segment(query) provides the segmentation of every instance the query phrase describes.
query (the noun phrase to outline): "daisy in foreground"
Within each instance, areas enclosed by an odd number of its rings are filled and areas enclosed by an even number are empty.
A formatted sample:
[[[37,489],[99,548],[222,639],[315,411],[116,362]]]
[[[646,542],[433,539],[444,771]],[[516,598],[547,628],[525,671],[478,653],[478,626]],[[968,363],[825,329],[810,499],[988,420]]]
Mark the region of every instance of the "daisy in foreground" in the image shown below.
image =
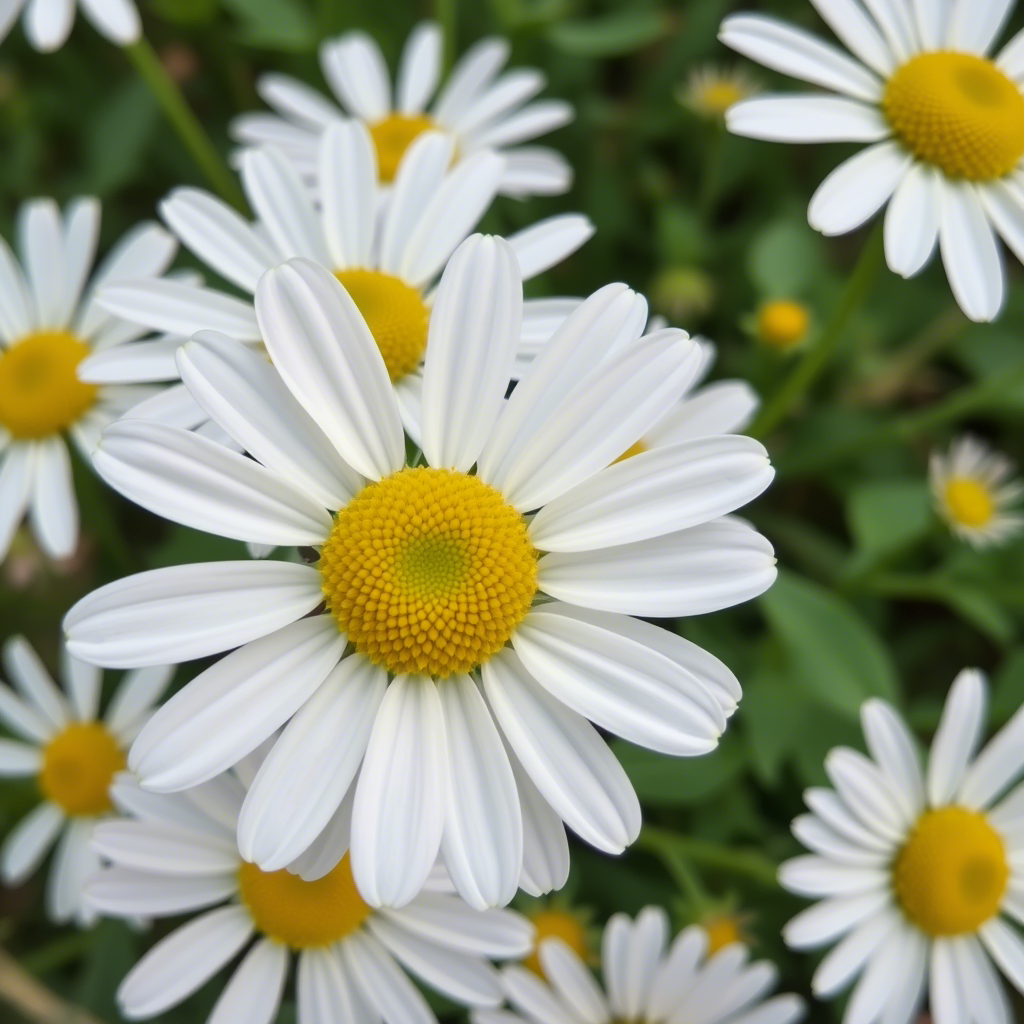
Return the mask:
[[[19,13],[24,10],[24,29],[30,43],[37,51],[48,52],[59,49],[69,37],[75,18],[76,0],[7,0],[0,9],[0,42],[6,37]],[[137,41],[142,33],[138,11],[133,0],[77,0],[83,13],[99,33],[117,45],[126,46]]]
[[[571,105],[559,100],[530,101],[545,87],[544,73],[528,67],[500,73],[509,56],[509,43],[495,37],[478,42],[455,66],[435,99],[441,74],[442,38],[439,25],[426,21],[411,32],[402,56],[393,94],[385,61],[376,42],[363,32],[353,31],[323,44],[320,53],[321,67],[337,103],[294,78],[280,74],[265,74],[256,85],[262,97],[277,112],[245,114],[233,122],[232,135],[246,145],[279,145],[299,171],[310,180],[315,176],[318,138],[329,125],[348,117],[360,119],[371,133],[382,182],[395,180],[402,157],[413,142],[427,131],[440,130],[449,136],[456,152],[464,158],[481,150],[499,150],[506,159],[500,183],[502,193],[519,197],[558,194],[569,189],[573,172],[563,156],[551,148],[521,145],[568,123],[574,117]]]
[[[452,167],[453,139],[432,131],[419,137],[401,161],[388,204],[382,202],[380,177],[370,134],[360,122],[332,124],[319,141],[318,177],[319,205],[278,148],[246,150],[241,159],[242,185],[257,218],[252,224],[216,197],[195,188],[177,188],[161,205],[162,216],[184,245],[209,267],[248,294],[244,300],[222,292],[173,281],[123,282],[105,289],[101,301],[107,309],[136,322],[189,337],[208,327],[250,344],[260,341],[260,333],[250,298],[262,273],[294,256],[306,257],[331,270],[345,287],[374,339],[398,394],[407,428],[417,435],[423,361],[434,289],[443,266],[493,203],[506,161],[492,151],[475,152]],[[593,234],[593,226],[584,215],[553,216],[509,238],[524,279],[535,277],[572,253]],[[148,382],[177,380],[176,340],[144,342],[92,357],[81,367],[82,378],[97,382]],[[206,415],[180,384],[133,410],[133,415],[192,428],[204,423]],[[552,301],[528,302],[523,349],[529,351],[533,334],[547,327]]]
[[[233,651],[174,696],[139,737],[128,760],[146,788],[168,792],[193,786],[222,771],[285,725],[242,806],[238,836],[242,854],[268,872],[285,866],[311,844],[354,785],[352,868],[362,897],[373,906],[402,906],[420,890],[440,849],[458,892],[475,907],[508,903],[530,861],[568,863],[562,820],[600,850],[619,854],[639,833],[640,807],[628,778],[594,724],[649,748],[684,757],[713,750],[740,695],[736,679],[720,662],[675,634],[641,619],[702,614],[749,600],[769,587],[776,573],[771,546],[748,525],[727,515],[762,492],[774,474],[761,444],[727,435],[670,445],[611,465],[675,405],[701,365],[701,350],[680,330],[641,337],[647,304],[623,285],[609,285],[584,302],[564,323],[505,401],[520,332],[522,289],[515,253],[503,239],[475,235],[460,246],[445,270],[431,316],[422,397],[422,454],[408,462],[399,409],[384,361],[354,302],[330,272],[306,260],[292,260],[261,278],[255,301],[261,332],[274,364],[239,343],[206,333],[185,346],[178,356],[186,386],[251,459],[181,429],[124,419],[106,432],[94,462],[102,476],[132,500],[180,523],[250,542],[313,548],[314,564],[254,562],[185,566],[141,574],[101,589],[72,608],[65,623],[72,651],[95,663],[126,666]]]
[[[821,962],[812,982],[820,998],[832,997],[860,976],[846,1009],[845,1024],[908,1024],[919,1011],[927,989],[931,1015],[938,1024],[1008,1024],[1015,1019],[991,961],[1024,993],[1024,942],[1012,921],[1024,923],[1024,786],[1005,793],[1024,771],[1024,709],[975,757],[986,726],[986,686],[980,672],[965,669],[953,683],[925,770],[908,727],[889,705],[876,699],[865,703],[861,716],[871,758],[848,748],[832,750],[825,767],[836,790],[812,789],[805,796],[812,813],[795,819],[793,833],[814,854],[792,860],[780,868],[780,882],[793,892],[823,900],[790,922],[783,935],[791,947],[812,948],[838,943]]]
[[[52,846],[60,839],[46,890],[49,916],[60,923],[76,917],[81,923],[95,917],[82,903],[83,883],[100,865],[89,843],[95,820],[111,812],[110,787],[114,775],[125,766],[127,749],[165,688],[174,669],[160,665],[127,674],[108,705],[106,715],[100,720],[101,673],[97,668],[65,655],[62,673],[66,694],[60,691],[24,637],[14,637],[3,646],[3,667],[19,694],[0,683],[0,719],[20,740],[0,740],[0,777],[34,777],[44,801],[15,827],[0,848],[0,870],[6,884],[20,884],[37,869]]]
[[[340,1023],[437,1024],[432,1010],[399,964],[445,996],[468,1006],[495,1006],[501,1001],[500,980],[487,958],[516,958],[530,947],[532,928],[521,916],[506,910],[475,911],[451,894],[426,891],[401,911],[375,912],[356,891],[348,856],[325,865],[317,848],[289,869],[266,872],[242,859],[236,846],[235,825],[257,757],[193,790],[173,795],[147,793],[126,773],[117,779],[111,792],[126,817],[98,824],[93,841],[97,850],[112,865],[91,879],[86,894],[89,903],[102,914],[129,918],[198,915],[158,942],[129,973],[118,990],[118,1001],[127,1019],[153,1018],[186,999],[248,947],[207,1020],[221,1024],[267,1024],[276,1019],[292,959],[296,961],[298,1024]]]
[[[790,1024],[803,1016],[803,1003],[795,994],[763,999],[777,984],[778,970],[765,960],[748,965],[749,951],[742,943],[734,943],[709,956],[708,934],[699,926],[688,927],[668,945],[669,926],[667,914],[659,907],[646,907],[634,921],[622,913],[612,917],[605,928],[602,945],[603,990],[579,956],[560,938],[548,938],[540,944],[539,957],[544,972],[543,981],[535,972],[520,966],[507,966],[501,973],[507,998],[517,1012],[478,1010],[472,1014],[473,1024],[610,1024],[621,1021],[635,1024]]]
[[[146,332],[99,308],[93,296],[101,284],[126,276],[154,278],[162,274],[175,254],[174,238],[156,225],[141,225],[121,241],[90,279],[100,222],[100,203],[87,197],[69,204],[63,217],[53,200],[39,199],[24,203],[19,214],[18,231],[23,270],[4,241],[0,239],[0,562],[6,555],[13,536],[27,510],[33,534],[46,554],[56,559],[70,556],[77,546],[79,522],[65,433],[69,436],[88,459],[102,428],[147,394],[137,388],[88,384],[77,378],[77,367],[90,351],[119,345]]]
[[[1024,487],[1018,479],[1012,479],[1015,467],[1007,458],[988,449],[983,443],[972,437],[966,436],[953,442],[947,454],[933,452],[929,467],[930,482],[937,509],[952,531],[976,547],[982,547],[1001,543],[1024,528],[1024,514],[1010,510],[1024,492]]]
[[[884,232],[887,261],[893,271],[907,278],[924,268],[938,244],[952,290],[963,311],[974,320],[989,321],[999,313],[1004,299],[1003,269],[996,232],[1021,260],[1024,255],[1024,34],[1017,34],[994,59],[987,56],[1012,9],[1012,0],[917,2],[910,0],[878,0],[862,5],[851,0],[811,0],[852,56],[800,29],[766,16],[743,14],[726,18],[719,34],[723,42],[761,64],[825,89],[826,93],[762,96],[742,101],[730,110],[726,122],[733,133],[760,139],[801,143],[844,141],[870,144],[865,150],[844,163],[823,182],[810,203],[810,225],[830,236],[855,230],[888,203]]]

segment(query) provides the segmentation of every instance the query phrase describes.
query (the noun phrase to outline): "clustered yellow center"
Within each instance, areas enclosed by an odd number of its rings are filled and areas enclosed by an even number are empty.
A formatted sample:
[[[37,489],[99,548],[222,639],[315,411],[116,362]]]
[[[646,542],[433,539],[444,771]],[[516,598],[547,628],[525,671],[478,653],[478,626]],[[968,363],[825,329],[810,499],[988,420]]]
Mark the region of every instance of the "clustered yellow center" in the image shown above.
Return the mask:
[[[555,909],[541,909],[529,915],[529,919],[535,928],[535,935],[533,951],[522,963],[539,976],[544,977],[544,973],[539,956],[539,947],[545,939],[555,938],[562,940],[582,961],[587,962],[589,958],[589,951],[585,927],[580,919],[568,911]]]
[[[368,127],[375,147],[380,181],[387,183],[392,182],[397,172],[399,164],[409,146],[420,134],[435,128],[434,122],[425,114],[405,114],[393,113]]]
[[[935,937],[960,935],[974,932],[998,912],[1009,875],[1004,842],[982,815],[962,807],[947,807],[927,812],[921,816],[896,859],[893,870],[893,882],[896,895],[906,917],[928,935]]]
[[[105,726],[97,722],[71,724],[51,739],[43,750],[43,761],[38,780],[40,788],[46,799],[59,806],[70,816],[91,816],[101,814],[111,809],[109,789],[113,777],[125,768],[126,760],[121,746]]]
[[[950,516],[958,525],[970,527],[983,527],[991,521],[996,510],[996,503],[989,489],[979,480],[968,477],[952,477],[945,485],[944,499]]]
[[[0,425],[16,439],[36,439],[49,436],[67,428],[92,406],[96,398],[97,388],[78,379],[76,371],[79,363],[89,352],[89,346],[65,331],[42,331],[24,337],[5,350],[0,350]]]
[[[360,311],[381,353],[391,380],[395,382],[414,370],[419,365],[426,349],[429,318],[429,313],[419,291],[397,278],[382,272],[360,269],[338,271],[335,275],[345,288]]]
[[[409,467],[364,488],[337,516],[318,563],[327,605],[342,631],[359,651],[394,674],[413,673],[442,677],[472,669],[502,648],[530,607],[537,588],[537,561],[522,515],[494,489],[476,477],[453,470]]]
[[[766,302],[758,310],[756,321],[757,336],[763,343],[780,350],[785,350],[799,344],[806,337],[810,324],[810,314],[806,306],[791,300],[778,299]]]
[[[238,874],[240,898],[249,911],[258,930],[268,938],[295,949],[328,946],[356,931],[373,910],[360,897],[354,882],[348,853],[325,877],[308,882],[284,869],[274,872],[264,872],[254,864],[243,862]]]
[[[1016,85],[988,59],[972,55],[945,51],[919,54],[898,68],[888,81],[881,106],[896,136],[921,160],[936,166],[950,178],[984,182],[1009,174],[1024,154],[1024,98]]]

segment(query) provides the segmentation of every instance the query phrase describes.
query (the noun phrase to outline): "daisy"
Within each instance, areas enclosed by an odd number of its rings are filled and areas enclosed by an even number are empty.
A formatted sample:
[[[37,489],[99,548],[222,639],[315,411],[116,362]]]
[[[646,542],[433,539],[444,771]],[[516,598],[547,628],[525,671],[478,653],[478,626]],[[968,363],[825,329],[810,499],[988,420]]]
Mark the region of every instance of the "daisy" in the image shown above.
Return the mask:
[[[89,882],[85,897],[99,913],[127,918],[189,915],[193,918],[159,941],[126,976],[116,995],[124,1017],[134,1020],[151,1018],[182,1002],[246,950],[207,1020],[219,1024],[267,1024],[276,1019],[290,966],[294,960],[299,1024],[341,1023],[436,1024],[436,1017],[406,971],[461,1005],[493,1006],[501,1002],[500,978],[487,959],[517,957],[530,947],[532,928],[526,920],[507,910],[474,911],[453,895],[426,891],[401,911],[373,911],[355,888],[348,854],[325,865],[316,851],[288,869],[266,872],[241,858],[234,830],[258,757],[196,789],[173,795],[147,793],[127,772],[118,778],[111,792],[125,816],[96,826],[94,848],[112,864]]]
[[[980,672],[965,669],[954,682],[924,770],[914,738],[898,714],[884,701],[872,700],[863,705],[862,720],[870,757],[845,747],[831,751],[824,766],[835,789],[811,789],[805,798],[812,812],[795,820],[793,833],[814,854],[793,859],[780,868],[781,884],[799,895],[823,900],[791,921],[783,933],[788,945],[803,949],[835,945],[820,964],[812,981],[821,998],[832,997],[859,976],[844,1017],[846,1024],[881,1020],[889,1024],[906,1024],[914,1018],[928,989],[931,1016],[940,1024],[1008,1024],[1015,1019],[991,961],[1024,992],[1024,942],[1012,921],[1024,922],[1024,839],[1021,785],[1003,796],[1024,770],[1024,709],[975,757],[986,724],[986,685]]]
[[[830,236],[855,230],[888,203],[885,221],[885,250],[890,269],[907,278],[923,269],[938,245],[952,290],[963,311],[974,320],[989,321],[998,314],[1004,299],[1003,269],[996,233],[1019,258],[1024,258],[1024,34],[1019,34],[994,58],[987,57],[1013,6],[1012,0],[871,0],[811,0],[851,55],[804,31],[763,15],[740,14],[725,19],[719,37],[729,46],[768,67],[823,88],[826,93],[762,96],[740,102],[726,116],[730,131],[753,138],[800,143],[843,141],[870,144],[832,173],[814,194],[809,211],[810,225]]]
[[[977,439],[966,435],[953,442],[947,455],[935,451],[930,458],[929,472],[931,488],[937,510],[953,532],[976,547],[998,544],[1020,531],[1024,523],[1022,513],[1010,510],[1024,492],[1024,487],[1018,479],[1011,479],[1014,472],[1014,465],[1002,455],[994,452]]]
[[[774,299],[762,303],[753,319],[755,337],[765,345],[780,352],[789,352],[803,344],[807,338],[811,323],[811,312],[805,304],[790,299]]]
[[[556,896],[554,900],[530,901],[528,906],[521,909],[534,928],[532,948],[529,955],[522,960],[522,964],[540,977],[545,977],[540,959],[540,946],[548,939],[559,939],[579,959],[589,965],[597,962],[594,953],[600,933],[591,927],[591,915],[589,910],[574,908]]]
[[[442,39],[439,25],[426,21],[411,32],[401,59],[396,86],[392,94],[386,63],[376,42],[362,31],[353,31],[321,45],[320,65],[336,102],[292,77],[276,73],[264,75],[256,85],[260,95],[277,113],[251,113],[237,118],[232,125],[233,136],[246,145],[279,145],[302,175],[311,181],[316,175],[318,138],[328,126],[347,117],[356,118],[369,128],[383,183],[396,179],[401,160],[414,140],[430,130],[444,131],[460,159],[482,150],[499,150],[506,159],[500,179],[500,192],[517,197],[560,194],[569,189],[573,172],[563,156],[550,148],[521,145],[572,121],[573,108],[561,100],[529,101],[545,87],[545,76],[537,69],[521,68],[499,74],[509,55],[509,42],[499,38],[483,39],[462,57],[435,98],[441,74]]]
[[[153,279],[163,273],[175,253],[175,240],[156,225],[140,225],[120,242],[90,278],[100,221],[100,203],[85,197],[69,204],[63,217],[53,199],[35,199],[20,207],[18,230],[23,271],[5,242],[0,238],[0,561],[5,557],[13,536],[27,510],[34,535],[47,555],[56,559],[72,555],[78,541],[78,512],[65,433],[87,458],[103,427],[149,392],[121,386],[100,387],[80,380],[75,370],[89,352],[130,341],[146,332],[102,310],[93,297],[98,286],[131,273],[133,277]]]
[[[803,1001],[792,994],[763,999],[776,985],[779,971],[765,960],[748,965],[749,951],[742,943],[734,943],[709,956],[707,934],[699,925],[686,928],[668,946],[669,920],[663,908],[648,906],[633,920],[623,913],[612,917],[605,928],[602,945],[602,971],[605,990],[595,981],[584,961],[558,937],[542,941],[539,953],[545,980],[527,968],[511,965],[501,970],[506,996],[517,1012],[478,1010],[471,1015],[474,1024],[688,1024],[789,1024],[803,1016]]]
[[[95,917],[82,902],[83,883],[100,865],[89,844],[93,824],[112,809],[109,790],[113,776],[125,766],[127,749],[169,681],[173,667],[155,666],[128,673],[114,694],[102,719],[98,717],[101,691],[100,670],[64,653],[62,664],[62,693],[24,637],[13,637],[3,646],[3,667],[19,693],[0,683],[0,721],[21,739],[0,741],[0,777],[34,777],[44,801],[16,826],[0,848],[0,871],[7,885],[20,884],[37,869],[52,846],[59,843],[47,884],[47,912],[59,923],[75,918],[83,924]]]
[[[705,65],[693,70],[684,86],[679,87],[676,94],[680,103],[703,118],[721,123],[730,107],[760,91],[759,83],[743,68]]]
[[[389,202],[384,205],[371,135],[361,122],[333,123],[319,140],[319,206],[280,150],[270,147],[248,150],[241,157],[241,182],[258,220],[251,224],[216,197],[195,188],[177,188],[161,205],[162,216],[184,245],[211,269],[251,296],[262,273],[293,256],[307,257],[330,269],[346,288],[376,342],[400,399],[407,428],[417,435],[423,361],[434,286],[445,263],[491,205],[501,181],[505,160],[491,151],[478,151],[450,169],[454,140],[434,131],[418,137],[401,162]],[[143,324],[187,336],[209,327],[250,344],[261,340],[251,300],[173,281],[122,282],[105,290],[101,300],[108,310]],[[593,225],[583,215],[561,215],[540,222],[509,238],[524,278],[536,276],[571,254],[593,234]],[[95,356],[82,369],[83,376],[92,381],[152,381],[176,379],[175,345],[150,342]],[[133,415],[194,428],[207,417],[180,385],[134,411]],[[529,335],[547,323],[549,304],[529,303],[524,348],[530,348]]]
[[[211,416],[253,456],[248,459],[182,429],[128,419],[109,427],[95,459],[101,475],[132,500],[174,520],[240,540],[314,548],[315,564],[253,563],[184,566],[138,575],[98,590],[70,611],[65,627],[75,654],[104,665],[144,665],[170,651],[183,660],[233,650],[171,699],[133,746],[129,762],[148,789],[185,789],[219,773],[286,723],[243,806],[238,831],[241,853],[267,871],[285,866],[311,844],[354,784],[352,867],[362,897],[373,906],[399,906],[414,898],[440,850],[457,891],[475,907],[508,903],[520,880],[525,842],[539,834],[554,838],[561,821],[604,852],[619,853],[638,835],[641,813],[634,789],[595,725],[653,749],[685,757],[713,750],[740,693],[726,666],[692,644],[639,618],[703,614],[750,599],[769,587],[776,574],[771,546],[754,530],[726,514],[760,494],[773,475],[763,446],[743,436],[697,439],[610,464],[674,407],[701,365],[701,351],[682,331],[665,330],[641,339],[647,304],[623,285],[607,285],[569,317],[505,402],[520,332],[522,292],[515,252],[505,240],[475,235],[460,246],[445,270],[431,315],[422,398],[422,452],[408,462],[397,400],[384,361],[355,304],[333,275],[309,260],[292,260],[262,277],[255,296],[259,326],[274,365],[235,341],[205,333],[178,353],[184,381]]]
[[[59,49],[68,38],[75,18],[76,0],[7,0],[0,10],[0,42],[6,37],[19,13],[24,10],[24,29],[30,43],[37,51],[50,52]],[[77,0],[84,15],[98,32],[117,45],[126,46],[138,41],[141,34],[141,25],[138,12],[133,0]]]

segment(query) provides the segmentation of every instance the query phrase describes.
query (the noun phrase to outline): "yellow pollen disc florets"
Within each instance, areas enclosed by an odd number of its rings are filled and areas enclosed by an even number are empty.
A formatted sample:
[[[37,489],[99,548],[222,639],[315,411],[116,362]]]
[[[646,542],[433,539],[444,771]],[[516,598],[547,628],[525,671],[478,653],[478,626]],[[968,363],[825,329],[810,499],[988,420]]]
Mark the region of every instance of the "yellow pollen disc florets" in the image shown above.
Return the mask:
[[[65,331],[42,331],[22,338],[5,351],[0,351],[0,425],[17,439],[33,439],[47,437],[68,427],[95,403],[97,387],[79,380],[76,371],[78,365],[89,352],[88,346]]]
[[[797,345],[805,339],[810,323],[810,315],[808,309],[800,303],[789,300],[773,300],[763,304],[758,311],[756,321],[756,333],[760,341],[776,349],[785,350]]]
[[[420,134],[435,128],[434,122],[428,116],[421,114],[412,115],[393,113],[368,127],[375,146],[379,177],[382,182],[390,182],[394,179],[400,162],[409,146]]]
[[[738,916],[727,914],[721,914],[706,918],[702,923],[708,939],[708,945],[707,956],[712,956],[727,946],[748,941],[742,920]]]
[[[421,467],[405,469],[367,486],[338,514],[319,561],[325,600],[339,627],[359,651],[394,674],[413,673],[443,677],[475,667],[502,648],[529,609],[537,587],[537,562],[523,516],[480,478],[451,470]]]
[[[327,946],[353,933],[373,911],[362,899],[354,882],[348,853],[336,867],[324,877],[308,882],[285,869],[266,873],[253,864],[243,862],[238,873],[240,899],[249,911],[258,930],[268,938],[295,949]]]
[[[381,353],[391,380],[397,381],[415,369],[419,364],[426,349],[429,313],[419,291],[394,276],[375,271],[356,269],[336,272],[336,277],[346,289],[362,315]]]
[[[990,491],[981,481],[968,477],[953,477],[946,483],[944,498],[949,515],[958,525],[977,528],[985,526],[994,516],[996,509],[996,503]]]
[[[529,915],[529,919],[536,929],[533,950],[529,956],[523,960],[523,965],[544,978],[544,973],[539,956],[539,947],[544,940],[554,938],[562,940],[582,961],[587,962],[590,958],[586,930],[581,920],[565,910],[545,909]]]
[[[126,766],[125,754],[114,736],[99,722],[72,723],[52,738],[43,750],[43,763],[38,779],[41,791],[46,798],[63,809],[69,816],[89,816],[101,814],[111,809],[109,789],[113,777]]]
[[[998,912],[1009,874],[1003,840],[981,814],[959,807],[947,807],[922,814],[893,866],[893,885],[898,900],[907,918],[930,936],[955,936],[974,932]]]
[[[916,56],[897,69],[888,81],[881,106],[896,136],[921,160],[936,166],[950,178],[985,181],[1004,176],[1012,170],[1024,154],[1024,99],[1016,84],[986,58],[956,52],[929,52]]]

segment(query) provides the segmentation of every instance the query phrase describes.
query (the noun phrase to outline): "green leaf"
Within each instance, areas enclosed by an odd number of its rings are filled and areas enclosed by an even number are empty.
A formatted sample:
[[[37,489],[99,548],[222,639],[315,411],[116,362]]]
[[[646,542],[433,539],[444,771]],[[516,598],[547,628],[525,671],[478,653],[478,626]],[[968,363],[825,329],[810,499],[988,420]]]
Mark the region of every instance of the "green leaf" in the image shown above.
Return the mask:
[[[773,787],[780,782],[782,768],[802,742],[803,728],[808,716],[808,701],[805,694],[794,687],[785,672],[777,668],[765,667],[743,682],[743,697],[738,714],[739,725],[750,744],[752,769],[766,786]]]
[[[612,747],[630,779],[641,801],[661,806],[690,806],[704,802],[731,784],[743,772],[745,760],[741,745],[735,738],[727,735],[715,752],[705,757],[690,758],[674,757],[642,748],[621,740],[615,741]]]
[[[863,701],[876,695],[892,700],[897,692],[897,674],[890,656],[881,639],[853,607],[840,597],[815,583],[784,571],[770,591],[761,598],[761,605],[771,628],[785,650],[794,679],[817,702],[856,718]]]
[[[318,34],[312,17],[307,8],[296,0],[290,0],[286,3],[281,0],[224,0],[224,5],[237,16],[241,23],[241,40],[249,45],[267,49],[300,52],[312,51],[317,44]]]
[[[926,534],[931,526],[933,514],[929,490],[924,480],[874,480],[859,486],[850,494],[847,504],[847,515],[850,529],[861,557],[873,559],[905,548]]]
[[[102,196],[110,194],[137,175],[143,163],[143,153],[155,133],[159,118],[159,109],[150,91],[141,80],[133,78],[115,91],[99,109],[93,121],[92,130],[87,136],[85,188]]]
[[[671,29],[672,21],[666,13],[656,10],[623,10],[600,17],[584,20],[567,20],[551,27],[546,34],[550,43],[567,54],[596,58],[619,56],[637,51],[663,38]]]
[[[820,240],[804,221],[786,219],[769,226],[756,239],[750,249],[748,259],[748,271],[755,286],[765,297],[788,298],[799,296],[806,291],[820,271],[822,264],[822,253]]]

